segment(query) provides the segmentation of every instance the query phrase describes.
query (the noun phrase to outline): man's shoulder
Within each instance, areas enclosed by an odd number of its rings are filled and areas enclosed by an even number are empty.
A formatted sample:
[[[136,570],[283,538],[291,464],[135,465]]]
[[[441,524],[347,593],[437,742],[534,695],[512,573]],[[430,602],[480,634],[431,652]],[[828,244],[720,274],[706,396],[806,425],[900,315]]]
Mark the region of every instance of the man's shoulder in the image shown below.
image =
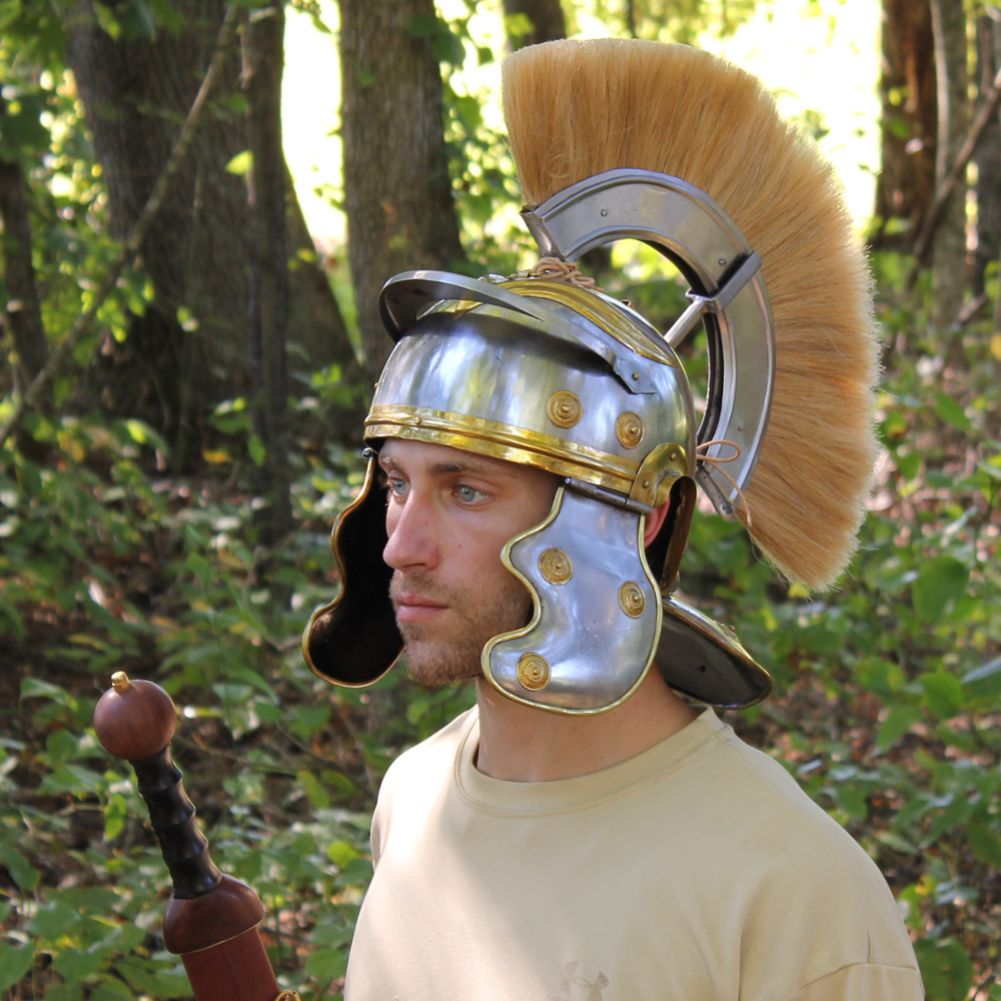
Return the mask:
[[[462,713],[435,733],[404,751],[390,765],[382,784],[381,797],[395,786],[411,783],[416,779],[424,782],[428,777],[451,771],[460,748],[467,738],[478,716],[475,707]]]
[[[698,859],[703,880],[707,869],[718,874],[722,882],[736,881],[755,897],[762,887],[796,885],[815,896],[848,886],[863,900],[885,899],[886,883],[864,849],[804,791],[782,763],[743,741],[728,727],[710,717],[703,722],[712,732],[675,776],[668,776],[659,796],[655,788],[636,805],[637,815],[644,808],[648,820],[685,844],[691,859]]]
[[[826,851],[832,863],[839,859],[848,864],[866,855],[854,840],[823,808],[810,798],[783,763],[742,740],[728,727],[721,732],[711,755],[701,763],[700,774],[704,795],[726,801],[731,821],[756,854],[777,857],[787,870],[801,855],[809,865]],[[731,840],[737,830],[730,829]]]

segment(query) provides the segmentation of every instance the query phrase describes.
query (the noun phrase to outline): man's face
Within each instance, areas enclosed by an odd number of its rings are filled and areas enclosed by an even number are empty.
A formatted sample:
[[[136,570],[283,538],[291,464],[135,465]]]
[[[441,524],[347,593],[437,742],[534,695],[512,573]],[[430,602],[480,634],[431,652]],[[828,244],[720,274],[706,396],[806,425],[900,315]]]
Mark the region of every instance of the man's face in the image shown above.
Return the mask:
[[[411,441],[389,440],[378,456],[387,492],[387,542],[383,557],[394,571],[390,591],[411,674],[423,684],[436,685],[480,676],[480,654],[489,638],[527,623],[532,601],[523,585],[500,563],[502,546],[516,534],[542,521],[551,507],[557,480],[546,472],[442,446]]]

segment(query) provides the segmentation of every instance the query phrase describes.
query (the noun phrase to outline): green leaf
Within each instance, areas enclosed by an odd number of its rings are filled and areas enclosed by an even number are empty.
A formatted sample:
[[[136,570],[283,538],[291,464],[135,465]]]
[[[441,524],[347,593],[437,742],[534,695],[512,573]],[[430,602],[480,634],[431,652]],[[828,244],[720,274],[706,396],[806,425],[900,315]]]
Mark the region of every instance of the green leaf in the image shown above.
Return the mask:
[[[944,671],[937,671],[924,674],[919,678],[924,694],[925,703],[932,713],[940,719],[947,719],[956,715],[964,705],[964,691],[958,678]]]
[[[306,973],[320,983],[327,983],[342,976],[346,969],[347,951],[343,949],[318,949],[313,951],[306,963]]]
[[[80,750],[78,738],[65,728],[61,728],[51,732],[46,739],[46,752],[50,763],[54,764],[71,760],[76,757]]]
[[[0,950],[0,991],[11,987],[23,978],[32,966],[34,958],[34,949],[32,945],[11,946],[5,944]]]
[[[99,25],[112,39],[117,41],[121,34],[122,30],[122,25],[108,5],[95,1],[93,6]]]
[[[118,793],[114,793],[109,798],[104,807],[104,842],[110,842],[117,838],[124,828],[127,815],[127,805],[124,796]]]
[[[352,845],[349,842],[341,840],[330,843],[327,847],[326,852],[327,856],[339,869],[343,869],[352,861],[360,857],[360,852]]]
[[[939,556],[923,565],[912,587],[912,595],[916,614],[922,622],[931,623],[936,622],[966,589],[969,578],[969,568],[956,558],[948,556]]]
[[[67,793],[80,796],[97,793],[104,787],[104,779],[97,773],[80,765],[61,763],[44,777],[39,787],[39,791],[46,793]]]
[[[940,392],[936,394],[934,407],[936,414],[947,423],[959,430],[964,431],[972,431],[972,424],[960,404],[947,394]]]
[[[978,667],[971,670],[962,678],[962,683],[973,689],[978,696],[995,694],[1001,691],[1001,655]]]
[[[97,987],[90,989],[88,993],[88,1001],[118,1001],[118,999],[126,999],[126,1001],[132,1001],[134,994],[121,980],[108,978]]]
[[[103,964],[104,957],[100,951],[91,952],[80,949],[67,949],[60,952],[55,958],[53,964],[54,968],[64,979],[69,984],[75,983],[97,973]]]
[[[138,444],[151,446],[167,452],[167,446],[161,435],[144,422],[134,419],[127,419],[125,423],[125,428],[130,438]]]
[[[129,40],[142,39],[151,40],[155,39],[157,30],[154,16],[149,6],[141,0],[132,0],[127,9],[127,13],[123,20],[126,36]]]
[[[187,977],[181,968],[165,969],[156,972],[153,979],[154,996],[160,1001],[176,998],[189,998],[191,989]]]
[[[410,701],[407,706],[406,715],[409,723],[416,725],[422,717],[426,714],[430,707],[430,700],[426,698],[418,697]]]
[[[258,435],[251,433],[248,437],[248,451],[253,462],[259,468],[263,466],[266,456],[266,451],[264,443]]]
[[[20,155],[28,157],[45,152],[50,145],[50,135],[39,119],[39,115],[45,108],[36,101],[32,101],[18,113],[0,116],[0,150],[7,161],[16,161]]]
[[[249,150],[244,150],[233,157],[226,165],[225,170],[230,173],[239,176],[244,176],[253,168],[253,153]]]
[[[877,732],[876,743],[877,750],[884,751],[895,745],[900,739],[922,716],[921,710],[917,707],[905,705],[894,705],[889,710],[886,717],[880,724]]]
[[[868,814],[868,807],[865,789],[853,783],[838,784],[834,789],[834,796],[838,806],[848,814],[853,820],[865,820]]]
[[[897,462],[898,471],[903,479],[910,480],[916,477],[922,466],[924,458],[921,452],[916,451],[903,455],[898,455]]]
[[[57,899],[40,908],[29,923],[29,930],[44,939],[52,941],[57,939],[81,919],[77,911],[64,901]]]
[[[77,700],[68,692],[64,688],[46,681],[32,677],[22,678],[20,697],[24,699],[37,697],[45,698],[72,709],[76,706]]]
[[[325,809],[330,806],[330,798],[323,785],[312,772],[302,769],[297,774],[298,780],[302,786],[310,803],[314,808]]]
[[[976,822],[971,822],[966,827],[966,834],[968,843],[973,854],[982,862],[996,870],[1001,870],[1001,833],[987,824]]]
[[[62,892],[62,899],[69,905],[78,909],[96,913],[111,911],[119,906],[121,902],[120,897],[114,892],[103,887],[71,887]]]
[[[966,949],[955,939],[945,939],[939,942],[923,939],[915,943],[915,951],[918,959],[925,990],[927,1001],[964,1001],[972,983],[972,963]]]
[[[16,848],[11,843],[0,843],[0,862],[8,871],[20,889],[27,893],[33,891],[39,882],[40,874]]]

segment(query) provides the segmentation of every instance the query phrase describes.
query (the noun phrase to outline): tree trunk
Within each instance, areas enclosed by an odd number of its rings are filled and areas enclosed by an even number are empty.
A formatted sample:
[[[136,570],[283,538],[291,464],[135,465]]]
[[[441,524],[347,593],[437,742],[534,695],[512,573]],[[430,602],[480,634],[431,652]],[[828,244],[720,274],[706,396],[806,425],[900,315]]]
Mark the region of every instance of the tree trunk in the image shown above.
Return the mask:
[[[505,19],[505,30],[509,45],[512,51],[528,45],[538,44],[566,37],[566,23],[560,0],[503,0],[503,8]]]
[[[246,236],[247,199],[243,179],[225,168],[249,143],[241,107],[239,53],[232,53],[225,79],[214,95],[208,121],[201,127],[186,165],[174,183],[155,226],[143,242],[140,255],[153,288],[153,301],[130,330],[124,353],[114,368],[122,376],[106,384],[104,398],[114,412],[139,414],[165,430],[174,441],[173,465],[183,468],[196,453],[207,415],[217,401],[249,391],[244,302],[254,250]],[[157,179],[203,75],[225,7],[224,0],[177,0],[177,29],[159,29],[153,38],[135,37],[125,27],[116,41],[100,27],[90,0],[79,0],[64,21],[69,37],[67,57],[76,78],[107,188],[112,231],[122,237],[139,213]],[[335,301],[316,265],[301,261],[292,274],[289,325],[315,364],[352,363],[353,357]]]
[[[980,295],[985,291],[985,272],[991,262],[997,261],[1001,248],[1001,112],[992,118],[985,130],[976,154],[977,176],[977,242],[973,262],[972,287],[975,294]],[[978,90],[982,101],[1001,65],[1001,12],[996,11],[981,16],[977,22]]]
[[[2,229],[2,250],[4,290],[2,325],[10,331],[17,357],[17,372],[23,390],[42,369],[48,359],[48,345],[42,319],[33,266],[28,187],[20,164],[13,158],[7,159],[0,157],[0,225]],[[6,102],[0,96],[0,117],[6,115]]]
[[[935,166],[936,188],[943,183],[965,139],[968,123],[967,91],[968,87],[966,29],[963,0],[931,0],[932,21],[935,38],[935,59],[938,102],[938,130]],[[957,316],[966,288],[966,261],[965,186],[960,185],[945,209],[934,239],[932,264],[933,322],[943,331],[949,328]]]
[[[927,0],[882,0],[882,69],[880,81],[881,107],[881,167],[876,186],[875,211],[880,227],[875,243],[885,245],[897,242],[908,247],[913,243],[923,213],[932,202],[934,189],[937,122],[934,46],[930,9]],[[895,239],[891,234],[902,225],[904,231]]]
[[[284,8],[280,5],[255,10],[253,17],[245,17],[243,39],[244,81],[247,97],[247,122],[252,165],[247,177],[251,258],[248,287],[248,317],[252,426],[264,449],[259,461],[257,487],[267,501],[257,516],[264,545],[270,548],[292,528],[289,488],[286,339],[290,292],[286,224],[286,175],[281,143],[281,79],[283,63]]]
[[[341,61],[345,204],[348,223],[350,263],[366,370],[373,379],[379,374],[391,344],[378,315],[378,292],[387,278],[403,270],[433,268],[456,270],[463,258],[449,176],[443,129],[442,87],[438,64],[425,26],[435,21],[433,0],[341,0],[340,57]]]

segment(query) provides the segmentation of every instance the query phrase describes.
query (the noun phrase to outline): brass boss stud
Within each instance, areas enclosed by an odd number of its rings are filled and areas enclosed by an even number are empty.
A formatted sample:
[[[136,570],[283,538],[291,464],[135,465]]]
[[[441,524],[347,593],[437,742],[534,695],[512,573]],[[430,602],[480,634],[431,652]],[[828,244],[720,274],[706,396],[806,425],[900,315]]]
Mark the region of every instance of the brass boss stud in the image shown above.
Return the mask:
[[[539,558],[539,568],[542,575],[548,582],[558,585],[563,584],[570,580],[573,574],[573,566],[569,555],[557,548],[551,548],[544,551]]]
[[[645,606],[645,598],[639,585],[631,581],[627,581],[619,588],[619,603],[622,610],[628,616],[636,618],[643,614]]]
[[[567,390],[557,390],[552,394],[547,402],[547,415],[552,423],[561,428],[570,428],[578,423],[582,415],[582,406],[575,394]]]
[[[620,414],[616,420],[615,429],[617,439],[624,448],[633,448],[640,444],[644,436],[645,428],[642,420],[637,413],[627,411]]]
[[[548,663],[542,656],[532,653],[525,653],[519,660],[516,671],[519,683],[528,691],[538,691],[545,687],[549,680],[550,672]]]

